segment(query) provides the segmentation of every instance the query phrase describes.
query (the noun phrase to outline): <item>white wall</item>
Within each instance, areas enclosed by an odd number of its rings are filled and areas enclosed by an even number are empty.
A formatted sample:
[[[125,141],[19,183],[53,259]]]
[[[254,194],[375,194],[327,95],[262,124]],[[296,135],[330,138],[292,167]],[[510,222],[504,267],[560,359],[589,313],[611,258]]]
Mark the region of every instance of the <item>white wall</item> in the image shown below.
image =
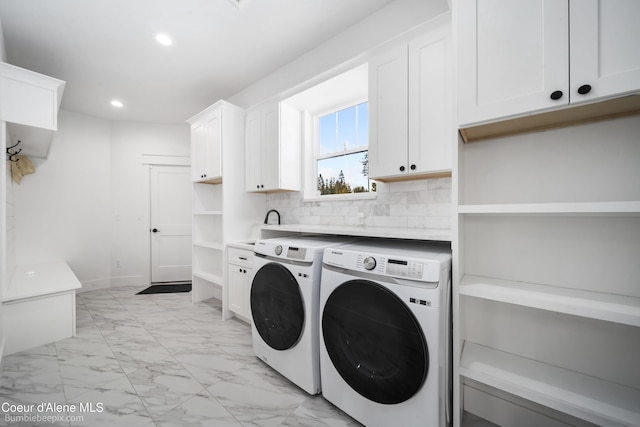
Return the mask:
[[[293,95],[297,88],[305,89],[326,79],[334,76],[366,61],[367,57],[380,46],[395,38],[399,37],[429,20],[449,10],[446,0],[397,0],[324,43],[245,89],[230,97],[228,101],[242,107],[247,108],[279,94]]]
[[[142,163],[142,154],[149,154],[171,156],[190,156],[190,133],[188,125],[165,125],[129,122],[113,122],[112,128],[111,157],[112,194],[113,204],[109,214],[109,223],[112,228],[113,241],[110,261],[112,282],[112,286],[149,284],[150,280],[150,251],[149,166]],[[121,261],[120,267],[115,266],[117,258]]]
[[[110,145],[111,127],[108,121],[72,112],[61,110],[59,114],[59,129],[54,135],[49,159],[38,166],[35,174],[24,177],[20,185],[15,185],[16,233],[16,263],[21,264],[33,264],[58,260],[66,260],[82,284],[108,283],[110,272],[109,268],[111,233],[109,225],[111,208],[110,155]]]
[[[189,155],[189,129],[187,125],[164,125],[124,122],[114,122],[77,113],[61,110],[59,116],[59,130],[55,133],[49,159],[38,166],[35,174],[24,177],[20,186],[15,185],[16,225],[16,260],[18,264],[31,264],[56,260],[65,260],[82,283],[84,291],[116,285],[149,283],[149,250],[148,221],[149,209],[148,166],[142,165],[142,154]],[[122,268],[115,268],[115,259],[122,259]]]
[[[4,294],[4,290],[9,277],[11,266],[14,261],[15,253],[13,235],[14,237],[13,206],[10,181],[7,181],[7,185],[0,185],[0,230],[4,236],[0,238],[0,299]],[[4,345],[2,304],[0,304],[0,372],[2,369],[2,357]],[[0,23],[0,58],[3,62],[6,61],[6,52],[1,21]],[[0,152],[6,148],[6,132],[4,122],[0,127]],[[7,167],[10,162],[4,161],[4,166],[0,166],[0,176],[9,176]],[[0,97],[2,93],[2,89],[0,86]],[[10,246],[8,242],[11,242]]]

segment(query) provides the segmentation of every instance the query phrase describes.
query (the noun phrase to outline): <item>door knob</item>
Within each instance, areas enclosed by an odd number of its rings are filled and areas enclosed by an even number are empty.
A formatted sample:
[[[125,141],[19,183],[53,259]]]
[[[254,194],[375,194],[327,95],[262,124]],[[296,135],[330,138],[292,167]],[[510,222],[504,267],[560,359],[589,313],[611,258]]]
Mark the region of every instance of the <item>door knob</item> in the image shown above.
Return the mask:
[[[157,228],[153,228],[151,231],[154,233],[157,233],[159,230]]]

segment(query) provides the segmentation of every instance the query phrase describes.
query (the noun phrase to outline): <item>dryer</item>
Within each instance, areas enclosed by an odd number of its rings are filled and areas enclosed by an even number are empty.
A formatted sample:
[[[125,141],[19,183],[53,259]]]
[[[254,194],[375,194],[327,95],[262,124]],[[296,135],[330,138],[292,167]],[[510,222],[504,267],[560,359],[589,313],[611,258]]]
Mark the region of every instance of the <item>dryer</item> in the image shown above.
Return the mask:
[[[320,393],[319,353],[319,291],[323,252],[326,247],[339,245],[345,239],[329,236],[324,237],[290,237],[259,240],[255,244],[253,265],[255,274],[252,281],[250,296],[250,301],[252,320],[252,338],[254,353],[261,359],[309,394]]]
[[[407,426],[442,427],[450,424],[451,404],[451,350],[450,297],[451,253],[449,244],[403,241],[372,240],[324,250],[320,300],[321,321],[320,357],[322,392],[325,398],[367,427],[396,425]]]

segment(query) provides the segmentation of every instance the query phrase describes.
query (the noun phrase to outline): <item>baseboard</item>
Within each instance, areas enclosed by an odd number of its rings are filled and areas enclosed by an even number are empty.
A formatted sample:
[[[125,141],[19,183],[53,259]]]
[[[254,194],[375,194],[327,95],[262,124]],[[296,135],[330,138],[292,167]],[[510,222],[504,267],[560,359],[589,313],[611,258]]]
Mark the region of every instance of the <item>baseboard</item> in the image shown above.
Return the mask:
[[[76,293],[88,292],[100,289],[108,289],[111,285],[111,278],[102,278],[104,279],[99,279],[84,281],[81,282],[82,288],[77,290]]]
[[[134,276],[121,276],[111,277],[111,287],[137,286],[144,286],[149,285],[148,279],[143,275],[136,275]]]

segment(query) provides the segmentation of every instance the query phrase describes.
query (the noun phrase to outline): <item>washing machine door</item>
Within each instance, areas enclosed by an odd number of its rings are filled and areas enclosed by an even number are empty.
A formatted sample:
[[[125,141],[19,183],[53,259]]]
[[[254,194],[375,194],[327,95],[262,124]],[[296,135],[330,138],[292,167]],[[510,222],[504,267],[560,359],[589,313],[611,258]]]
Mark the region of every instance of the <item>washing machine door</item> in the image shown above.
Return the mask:
[[[255,276],[251,286],[250,299],[251,310],[254,324],[262,340],[273,349],[280,350],[286,350],[296,345],[300,339],[303,331],[305,316],[303,298],[298,284],[292,273],[283,265],[276,263],[268,263],[259,269]]]
[[[358,279],[343,283],[332,292],[325,303],[322,315],[322,329],[325,346],[332,363],[344,381],[365,398],[381,404],[396,404],[406,401],[419,391],[427,376],[429,364],[429,355],[426,340],[417,319],[401,299],[385,287],[371,281]]]

